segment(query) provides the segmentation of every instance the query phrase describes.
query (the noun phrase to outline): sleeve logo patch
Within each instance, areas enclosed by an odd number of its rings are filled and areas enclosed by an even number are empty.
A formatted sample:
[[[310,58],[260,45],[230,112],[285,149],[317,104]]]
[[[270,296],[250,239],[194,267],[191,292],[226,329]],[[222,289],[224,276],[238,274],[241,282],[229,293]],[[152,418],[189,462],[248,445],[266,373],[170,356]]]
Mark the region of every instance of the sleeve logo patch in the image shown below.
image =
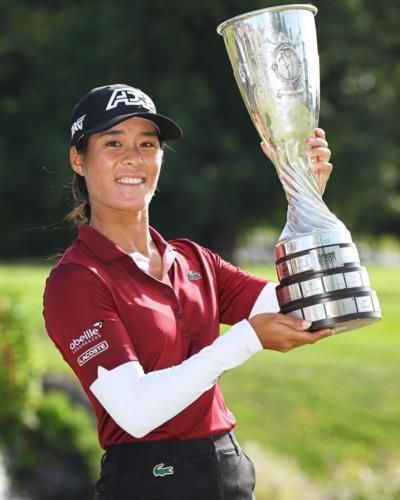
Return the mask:
[[[106,341],[102,341],[84,352],[77,359],[79,366],[82,366],[90,360],[96,356],[100,354],[109,348],[109,346],[107,342]]]
[[[73,353],[80,351],[83,347],[96,341],[101,338],[101,334],[100,330],[102,329],[103,325],[103,321],[97,321],[90,327],[82,332],[82,334],[77,338],[72,339],[69,345],[70,349]]]

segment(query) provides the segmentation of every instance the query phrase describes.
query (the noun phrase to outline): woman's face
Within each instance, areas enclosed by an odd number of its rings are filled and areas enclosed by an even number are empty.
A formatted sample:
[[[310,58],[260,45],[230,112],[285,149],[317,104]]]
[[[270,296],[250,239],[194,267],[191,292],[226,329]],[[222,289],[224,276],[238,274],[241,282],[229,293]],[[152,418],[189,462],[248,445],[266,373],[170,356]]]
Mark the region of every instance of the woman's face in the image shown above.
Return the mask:
[[[132,117],[104,131],[92,134],[89,138],[87,152],[81,155],[72,147],[70,153],[71,165],[74,171],[80,175],[84,176],[89,194],[92,217],[99,211],[103,212],[139,213],[147,210],[156,188],[159,176],[163,153],[155,126],[151,121],[137,117]]]

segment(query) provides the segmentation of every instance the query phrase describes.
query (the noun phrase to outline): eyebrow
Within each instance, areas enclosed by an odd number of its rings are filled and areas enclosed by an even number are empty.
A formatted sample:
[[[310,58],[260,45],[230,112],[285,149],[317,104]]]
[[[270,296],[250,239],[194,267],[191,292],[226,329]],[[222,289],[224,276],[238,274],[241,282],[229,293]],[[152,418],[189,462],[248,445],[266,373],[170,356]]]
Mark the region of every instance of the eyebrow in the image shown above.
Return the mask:
[[[124,135],[125,131],[118,129],[114,129],[116,130],[107,130],[103,132],[99,133],[99,137],[108,136]],[[158,135],[156,131],[141,131],[140,134],[141,135],[148,137],[158,137]]]

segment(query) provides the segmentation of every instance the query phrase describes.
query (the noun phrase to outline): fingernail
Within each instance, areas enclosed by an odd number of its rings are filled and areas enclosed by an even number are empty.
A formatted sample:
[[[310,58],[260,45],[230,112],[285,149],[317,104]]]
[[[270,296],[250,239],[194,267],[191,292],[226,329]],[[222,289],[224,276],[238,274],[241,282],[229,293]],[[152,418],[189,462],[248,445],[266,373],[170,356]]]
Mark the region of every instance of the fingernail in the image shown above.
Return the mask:
[[[302,326],[304,329],[308,329],[312,324],[312,322],[307,320],[305,320],[302,322]]]

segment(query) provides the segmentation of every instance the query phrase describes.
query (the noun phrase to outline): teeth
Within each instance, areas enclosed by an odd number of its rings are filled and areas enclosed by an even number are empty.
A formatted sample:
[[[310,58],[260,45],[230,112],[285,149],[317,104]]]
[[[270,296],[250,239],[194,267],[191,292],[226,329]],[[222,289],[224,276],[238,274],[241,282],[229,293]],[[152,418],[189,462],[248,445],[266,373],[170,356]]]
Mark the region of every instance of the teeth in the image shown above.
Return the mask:
[[[133,177],[135,178],[129,177],[122,177],[124,178],[117,179],[117,182],[121,184],[139,184],[144,183],[144,179],[140,177]]]

